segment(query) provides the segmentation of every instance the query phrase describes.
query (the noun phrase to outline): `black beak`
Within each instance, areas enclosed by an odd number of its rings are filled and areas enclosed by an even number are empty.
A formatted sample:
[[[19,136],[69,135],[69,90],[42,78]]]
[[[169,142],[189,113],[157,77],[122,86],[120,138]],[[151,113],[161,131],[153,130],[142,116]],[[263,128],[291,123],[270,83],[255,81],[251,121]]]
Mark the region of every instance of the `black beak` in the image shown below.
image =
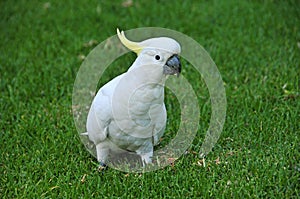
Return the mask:
[[[181,63],[179,58],[178,55],[174,55],[169,58],[164,66],[164,68],[163,73],[167,75],[176,75],[178,77],[181,71]]]

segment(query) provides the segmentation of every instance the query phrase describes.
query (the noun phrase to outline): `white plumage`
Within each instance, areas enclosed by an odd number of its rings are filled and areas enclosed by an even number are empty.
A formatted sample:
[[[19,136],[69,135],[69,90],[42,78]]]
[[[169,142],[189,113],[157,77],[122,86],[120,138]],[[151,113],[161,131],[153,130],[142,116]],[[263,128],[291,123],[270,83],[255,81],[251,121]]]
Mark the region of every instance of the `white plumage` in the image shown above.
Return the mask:
[[[138,56],[127,72],[116,77],[104,85],[98,92],[92,103],[87,120],[87,133],[89,140],[95,144],[98,160],[101,164],[105,164],[111,151],[117,152],[122,150],[134,152],[141,156],[144,165],[152,162],[151,158],[153,154],[153,146],[158,143],[164,132],[166,125],[167,116],[164,101],[164,85],[167,75],[180,74],[181,67],[178,55],[181,51],[180,46],[175,40],[166,37],[152,38],[138,43],[130,41],[126,38],[123,31],[120,33],[118,29],[118,35],[122,43],[128,48],[138,54]]]

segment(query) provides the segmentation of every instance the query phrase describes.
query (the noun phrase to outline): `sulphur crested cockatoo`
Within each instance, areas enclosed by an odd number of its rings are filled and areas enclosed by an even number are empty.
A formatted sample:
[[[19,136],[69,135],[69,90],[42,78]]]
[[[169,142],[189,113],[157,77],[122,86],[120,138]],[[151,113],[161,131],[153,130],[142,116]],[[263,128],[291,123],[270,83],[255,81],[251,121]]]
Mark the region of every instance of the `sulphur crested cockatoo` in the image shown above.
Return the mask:
[[[117,34],[123,45],[134,52],[138,55],[133,64],[129,67],[128,71],[116,77],[104,85],[98,92],[93,101],[88,114],[86,126],[87,130],[86,134],[90,140],[96,147],[97,158],[101,165],[105,165],[110,151],[127,151],[134,152],[140,156],[144,165],[152,162],[153,148],[158,143],[164,132],[166,125],[167,116],[164,101],[164,83],[168,75],[178,75],[181,71],[181,64],[178,56],[181,51],[179,43],[173,39],[165,37],[161,37],[148,39],[141,42],[135,42],[128,40],[125,36],[123,30],[121,33],[117,28]]]

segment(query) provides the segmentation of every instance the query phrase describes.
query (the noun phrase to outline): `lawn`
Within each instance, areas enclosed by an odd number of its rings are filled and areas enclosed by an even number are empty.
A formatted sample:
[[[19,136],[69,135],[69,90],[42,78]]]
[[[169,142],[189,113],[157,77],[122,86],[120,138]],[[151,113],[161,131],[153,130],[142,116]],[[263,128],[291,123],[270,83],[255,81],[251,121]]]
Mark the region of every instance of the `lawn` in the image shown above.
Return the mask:
[[[1,140],[0,163],[0,198],[179,198],[300,198],[300,193],[300,63],[300,9],[297,1],[236,1],[232,0],[220,1],[97,1],[30,1],[21,0],[17,1],[1,1],[0,22],[0,136]],[[98,163],[84,148],[74,124],[72,109],[72,93],[76,75],[85,57],[102,41],[115,34],[118,27],[123,30],[153,26],[172,29],[183,33],[193,38],[206,49],[218,67],[223,79],[227,97],[227,113],[224,128],[220,138],[211,153],[206,156],[204,164],[198,153],[210,120],[211,107],[207,91],[201,78],[186,61],[183,67],[183,75],[192,83],[197,95],[201,114],[199,123],[200,128],[192,145],[174,164],[159,170],[142,174],[126,173],[111,168],[101,173],[97,168]],[[173,137],[172,133],[178,128],[178,111],[174,110],[178,106],[178,102],[169,90],[166,90],[166,101],[169,119],[165,139],[165,145]],[[124,56],[110,67],[100,81],[99,86],[127,69],[136,56],[132,53]],[[117,64],[123,63],[122,67],[116,69]]]

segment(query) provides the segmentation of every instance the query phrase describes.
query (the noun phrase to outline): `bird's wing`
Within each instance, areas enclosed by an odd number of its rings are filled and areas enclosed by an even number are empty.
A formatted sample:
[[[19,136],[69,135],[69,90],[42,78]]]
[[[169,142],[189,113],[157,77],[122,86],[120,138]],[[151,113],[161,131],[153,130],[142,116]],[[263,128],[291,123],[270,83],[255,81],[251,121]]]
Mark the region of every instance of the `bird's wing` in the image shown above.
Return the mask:
[[[113,118],[112,113],[111,101],[115,88],[122,76],[123,75],[120,75],[109,82],[102,87],[98,92],[95,98],[94,99],[89,112],[87,120],[87,130],[89,138],[95,144],[97,144],[102,141],[106,139],[110,122]]]

